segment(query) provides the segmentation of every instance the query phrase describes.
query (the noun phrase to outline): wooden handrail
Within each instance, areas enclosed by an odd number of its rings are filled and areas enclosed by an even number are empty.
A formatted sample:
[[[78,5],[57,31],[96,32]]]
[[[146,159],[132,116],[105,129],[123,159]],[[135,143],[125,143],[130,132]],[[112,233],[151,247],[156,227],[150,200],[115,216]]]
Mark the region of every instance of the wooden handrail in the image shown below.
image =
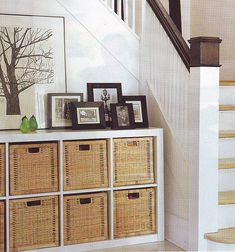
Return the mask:
[[[169,37],[178,53],[188,70],[190,69],[190,51],[189,47],[182,36],[178,29],[167,12],[164,7],[161,3],[160,0],[147,0],[147,1],[151,7],[156,16]]]

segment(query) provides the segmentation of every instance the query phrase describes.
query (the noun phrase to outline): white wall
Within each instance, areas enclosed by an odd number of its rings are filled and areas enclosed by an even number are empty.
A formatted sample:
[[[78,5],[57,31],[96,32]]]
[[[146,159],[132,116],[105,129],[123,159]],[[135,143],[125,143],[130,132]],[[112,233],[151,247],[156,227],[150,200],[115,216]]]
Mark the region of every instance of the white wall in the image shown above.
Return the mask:
[[[234,72],[235,64],[235,52],[234,48],[235,44],[235,35],[234,31],[235,17],[234,13],[235,7],[235,1],[227,0],[220,1],[218,0],[191,0],[191,13],[192,11],[191,20],[191,36],[205,36],[220,37],[222,40],[220,54],[222,67],[221,68],[221,80],[235,80],[235,70]]]
[[[86,100],[86,82],[122,82],[123,94],[138,94],[139,90],[139,38],[127,28],[105,5],[102,0],[16,0],[0,0],[1,13],[36,15],[59,16],[65,17],[65,31],[67,80],[68,92],[83,92]],[[52,91],[58,92],[56,88]]]

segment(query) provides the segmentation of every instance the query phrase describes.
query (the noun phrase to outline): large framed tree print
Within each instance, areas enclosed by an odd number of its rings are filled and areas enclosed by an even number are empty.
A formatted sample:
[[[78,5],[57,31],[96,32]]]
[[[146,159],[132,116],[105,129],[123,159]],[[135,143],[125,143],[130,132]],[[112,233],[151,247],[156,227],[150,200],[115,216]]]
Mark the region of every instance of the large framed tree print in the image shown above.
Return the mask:
[[[22,116],[27,115],[27,116],[34,115],[36,116],[40,128],[47,128],[47,98],[46,94],[52,92],[67,92],[66,81],[64,32],[64,17],[58,17],[35,16],[19,15],[0,15],[0,129],[15,129],[19,128],[20,123]]]

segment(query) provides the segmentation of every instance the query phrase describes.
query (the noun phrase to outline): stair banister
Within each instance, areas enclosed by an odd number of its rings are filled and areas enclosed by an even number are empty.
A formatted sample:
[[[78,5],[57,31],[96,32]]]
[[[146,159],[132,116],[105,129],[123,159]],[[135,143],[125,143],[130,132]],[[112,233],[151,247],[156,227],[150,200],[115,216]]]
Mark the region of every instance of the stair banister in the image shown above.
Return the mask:
[[[204,234],[208,232],[216,232],[218,225],[217,221],[218,213],[218,137],[219,77],[219,45],[222,41],[218,38],[206,37],[199,37],[190,39],[191,49],[187,44],[169,15],[159,0],[147,0],[142,2],[142,28],[140,34],[140,81],[141,85],[140,92],[145,93],[148,98],[148,110],[151,115],[151,126],[164,127],[165,162],[166,208],[165,212],[166,218],[166,239],[170,240],[186,250],[206,250],[207,246]],[[124,15],[124,22],[135,24],[134,10],[133,7],[130,16]],[[125,0],[124,13],[130,6],[126,4],[132,0]]]
[[[219,65],[219,45],[221,41],[219,38],[211,38],[203,37],[190,39],[191,50],[188,46],[181,36],[172,33],[177,29],[171,29],[167,32],[166,27],[174,27],[168,24],[163,26],[161,23],[172,22],[167,12],[157,12],[161,17],[156,18],[156,13],[147,2],[151,1],[154,5],[161,6],[157,0],[147,0],[143,10],[143,19],[142,32],[140,38],[141,43],[140,74],[141,92],[147,95],[149,115],[151,113],[150,125],[164,128],[165,178],[165,228],[166,238],[186,250],[206,249],[206,241],[203,236],[207,232],[217,231],[218,201],[218,123]],[[179,54],[181,47],[179,41],[184,41],[182,45],[185,45],[187,58]],[[173,44],[174,38],[179,38],[177,43]]]
[[[148,3],[151,7],[156,16],[166,32],[185,65],[188,70],[189,70],[190,64],[190,60],[189,47],[182,36],[180,32],[165,9],[164,7],[159,0],[147,0]]]

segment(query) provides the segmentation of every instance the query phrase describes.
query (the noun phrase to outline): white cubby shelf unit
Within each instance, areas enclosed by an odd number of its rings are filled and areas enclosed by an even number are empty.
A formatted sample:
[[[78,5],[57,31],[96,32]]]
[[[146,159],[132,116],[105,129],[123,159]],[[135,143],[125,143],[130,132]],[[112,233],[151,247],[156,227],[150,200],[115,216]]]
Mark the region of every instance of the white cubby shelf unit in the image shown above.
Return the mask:
[[[10,213],[9,209],[10,201],[14,199],[33,198],[45,196],[59,196],[59,228],[60,246],[58,247],[40,249],[41,252],[52,252],[67,251],[71,252],[83,251],[129,245],[160,241],[164,241],[164,180],[163,157],[163,130],[159,128],[149,128],[147,129],[119,130],[112,130],[108,129],[100,130],[89,130],[77,131],[60,129],[54,130],[39,130],[35,133],[23,134],[19,131],[15,130],[5,131],[0,131],[0,144],[5,144],[6,170],[5,196],[1,196],[0,200],[5,202],[6,240],[6,252],[10,252]],[[53,192],[19,195],[11,196],[9,188],[10,182],[9,151],[9,147],[11,143],[49,142],[55,140],[58,144],[59,172],[59,191]],[[108,196],[108,240],[84,243],[72,245],[64,245],[64,231],[63,200],[65,195],[69,195],[87,193],[94,193],[97,192],[107,192]],[[69,140],[94,140],[96,139],[103,139],[107,140],[108,170],[108,187],[102,188],[87,189],[64,191],[63,181],[64,141]],[[156,211],[156,234],[143,235],[132,237],[114,239],[114,193],[116,190],[139,189],[141,188],[156,188],[156,195],[155,199]],[[113,143],[113,139],[120,138],[136,138],[139,137],[153,137],[154,149],[154,170],[155,182],[150,184],[122,186],[113,187],[113,151],[114,147]],[[40,251],[38,250],[30,250],[33,251]]]

